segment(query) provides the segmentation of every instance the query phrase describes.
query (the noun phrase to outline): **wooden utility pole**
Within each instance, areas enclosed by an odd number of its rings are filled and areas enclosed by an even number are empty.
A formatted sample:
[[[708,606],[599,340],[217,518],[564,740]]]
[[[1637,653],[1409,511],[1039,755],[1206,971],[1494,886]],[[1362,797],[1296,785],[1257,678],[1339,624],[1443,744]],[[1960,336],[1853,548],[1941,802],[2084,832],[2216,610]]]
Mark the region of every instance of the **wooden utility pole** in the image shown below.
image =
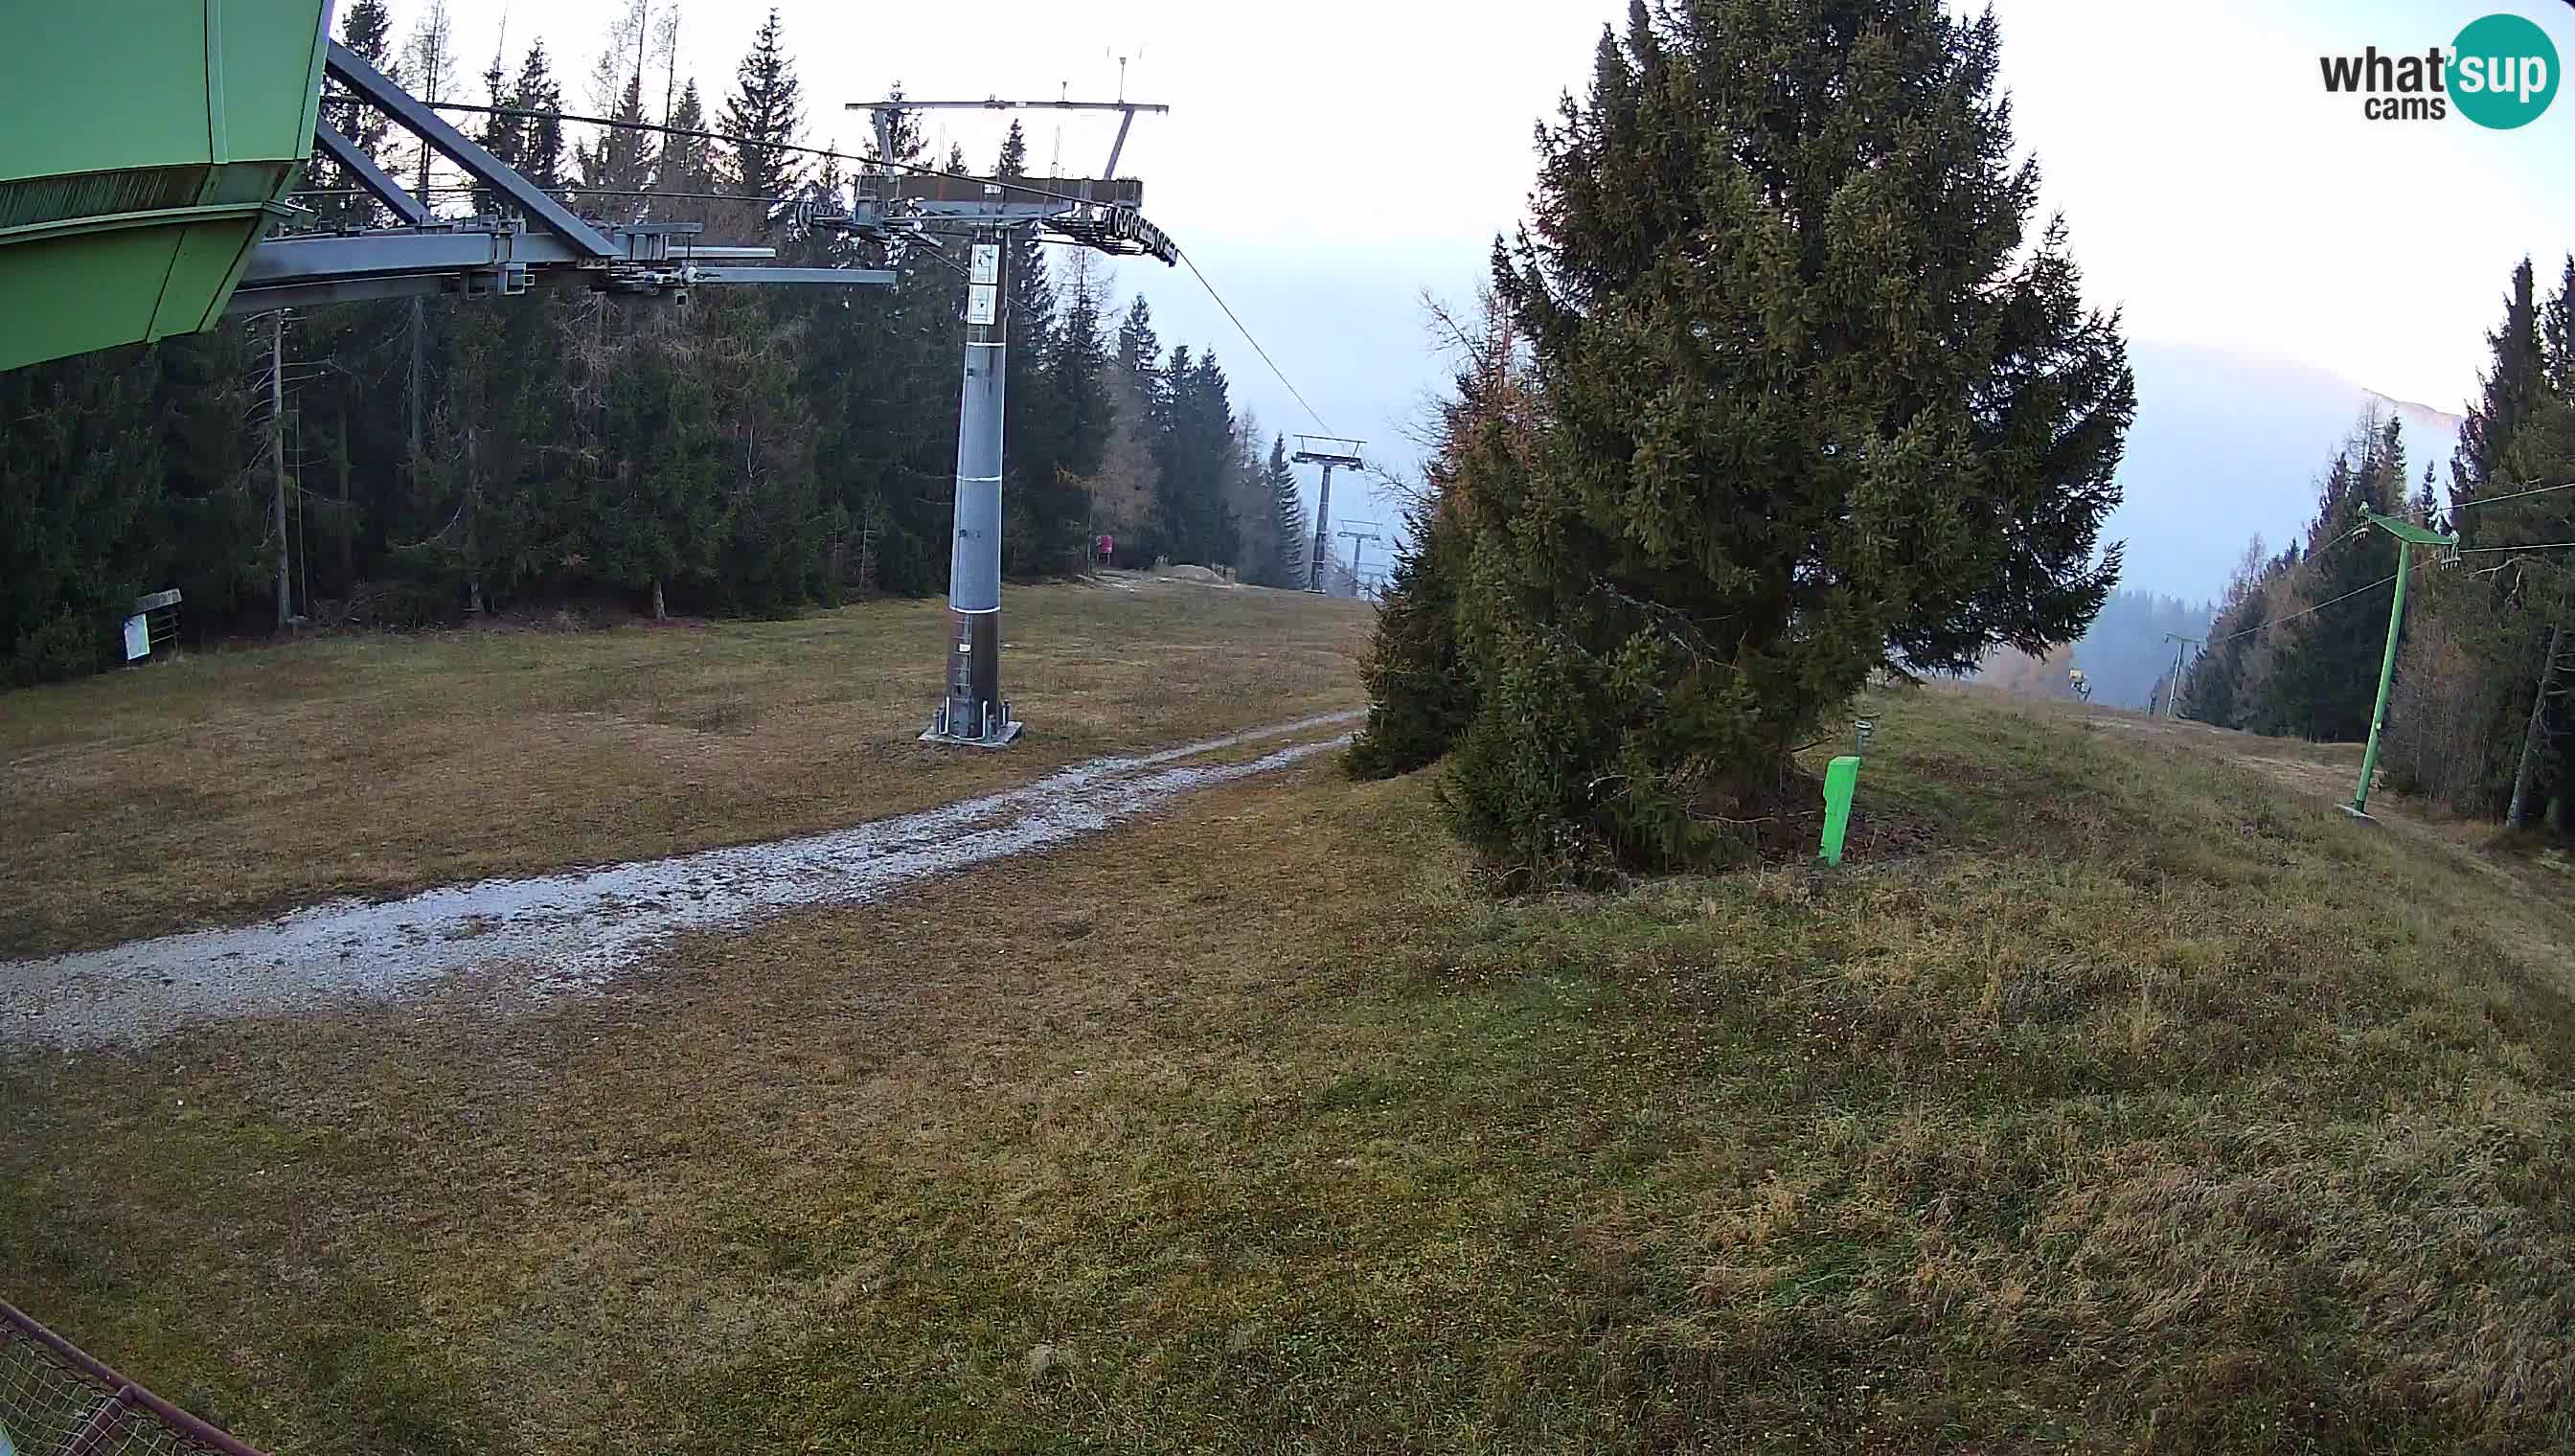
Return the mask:
[[[2551,631],[2537,695],[2528,725],[2506,822],[2512,827],[2525,827],[2529,820],[2541,747],[2545,736],[2544,724],[2558,675],[2564,629],[2558,626]]]
[[[288,483],[285,448],[286,425],[283,402],[283,335],[285,312],[281,310],[271,313],[269,391],[272,466],[275,480],[273,525],[277,540],[276,624],[280,631],[286,630],[292,622],[292,587],[287,504]]]
[[[423,362],[425,315],[423,300],[414,296],[409,303],[409,373],[406,397],[408,464],[413,476],[412,487],[418,490],[418,476],[423,448],[422,426]]]

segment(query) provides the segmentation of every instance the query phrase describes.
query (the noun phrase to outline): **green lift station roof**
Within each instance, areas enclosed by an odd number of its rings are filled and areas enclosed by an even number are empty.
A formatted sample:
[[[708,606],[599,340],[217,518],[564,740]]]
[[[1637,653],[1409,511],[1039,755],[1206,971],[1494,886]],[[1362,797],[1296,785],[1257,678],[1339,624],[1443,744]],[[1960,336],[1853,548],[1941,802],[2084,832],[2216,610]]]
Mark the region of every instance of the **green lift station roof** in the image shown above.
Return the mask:
[[[219,321],[253,247],[279,215],[314,144],[330,0],[158,0],[88,5],[32,0],[0,10],[0,369],[208,328]]]
[[[2363,512],[2370,522],[2401,540],[2412,544],[2439,547],[2457,546],[2457,537],[2437,533],[2416,525],[2412,522],[2367,511]]]

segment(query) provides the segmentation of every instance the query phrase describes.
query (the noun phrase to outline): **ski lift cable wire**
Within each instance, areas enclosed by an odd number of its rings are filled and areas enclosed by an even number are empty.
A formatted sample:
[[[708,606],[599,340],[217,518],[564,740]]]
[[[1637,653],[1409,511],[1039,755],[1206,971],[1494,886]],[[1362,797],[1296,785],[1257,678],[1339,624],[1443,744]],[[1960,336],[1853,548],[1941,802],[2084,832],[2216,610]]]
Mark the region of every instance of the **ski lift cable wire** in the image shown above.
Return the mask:
[[[2474,499],[2456,504],[2452,508],[2453,513],[2560,491],[2575,489],[2575,481],[2500,496]]]
[[[2393,583],[2397,575],[2391,575],[2344,595],[2246,630],[2211,640],[2206,646],[2210,647],[2267,630],[2271,627],[2310,615]],[[2483,554],[2575,549],[2575,540],[2550,543],[2535,543],[2496,547],[2465,549],[2454,554],[2461,556]],[[2427,557],[2415,564],[2416,571],[2439,558]]]
[[[2214,639],[2204,645],[2204,649],[2259,633],[2279,625],[2305,617],[2386,586],[2396,581],[2396,573],[2331,600],[2267,622],[2255,627]]]
[[[1288,378],[1275,360],[1252,333],[1230,304],[1219,292],[1187,251],[1176,246],[1175,251],[1201,285],[1234,325],[1236,329],[1321,431],[1328,435],[1332,429]]]

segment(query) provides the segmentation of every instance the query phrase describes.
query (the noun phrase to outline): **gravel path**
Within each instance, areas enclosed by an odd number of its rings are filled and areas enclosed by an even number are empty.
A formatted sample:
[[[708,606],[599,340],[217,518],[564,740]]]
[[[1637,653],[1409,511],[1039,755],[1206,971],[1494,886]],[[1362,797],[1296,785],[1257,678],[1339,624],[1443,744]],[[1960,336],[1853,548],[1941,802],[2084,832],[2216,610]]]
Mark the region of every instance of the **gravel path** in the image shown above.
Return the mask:
[[[1251,760],[1200,765],[1187,761],[1250,743],[1312,732],[1359,717],[1355,712],[1306,719],[1145,754],[1094,759],[1010,790],[828,833],[533,877],[488,879],[383,901],[337,899],[248,926],[202,930],[36,960],[0,961],[0,1042],[76,1048],[140,1044],[195,1025],[396,997],[457,973],[508,970],[511,984],[536,998],[590,990],[683,932],[737,926],[799,907],[861,903],[912,881],[1091,835],[1184,793],[1285,766],[1346,741],[1346,735],[1294,743]]]

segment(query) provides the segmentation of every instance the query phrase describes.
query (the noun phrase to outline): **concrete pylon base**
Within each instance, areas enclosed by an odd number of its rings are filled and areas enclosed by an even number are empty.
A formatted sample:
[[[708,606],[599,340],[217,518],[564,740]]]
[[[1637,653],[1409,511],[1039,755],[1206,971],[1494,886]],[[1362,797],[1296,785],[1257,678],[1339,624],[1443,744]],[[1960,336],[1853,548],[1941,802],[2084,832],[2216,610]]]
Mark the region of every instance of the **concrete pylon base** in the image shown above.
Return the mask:
[[[1008,704],[1004,703],[988,721],[989,731],[979,732],[968,730],[963,723],[956,723],[950,707],[942,706],[930,728],[920,735],[919,741],[986,748],[1001,748],[1013,742],[1022,732],[1025,724],[1009,716]]]
[[[1002,726],[991,737],[972,737],[944,732],[935,728],[920,734],[919,741],[986,748],[999,748],[1007,746],[1019,736],[1024,727],[1022,723],[1014,721]]]

